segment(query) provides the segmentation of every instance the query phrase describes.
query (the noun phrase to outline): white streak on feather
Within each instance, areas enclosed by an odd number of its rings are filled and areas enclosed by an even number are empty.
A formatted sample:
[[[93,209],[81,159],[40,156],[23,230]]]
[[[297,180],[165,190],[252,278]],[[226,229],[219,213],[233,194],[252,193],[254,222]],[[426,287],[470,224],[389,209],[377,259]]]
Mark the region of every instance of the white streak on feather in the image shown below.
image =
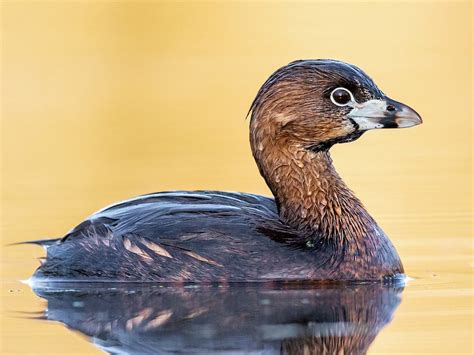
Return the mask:
[[[124,238],[123,241],[124,247],[129,251],[140,256],[144,261],[149,262],[153,261],[152,257],[146,252],[138,247],[134,244],[127,238]]]
[[[223,265],[212,260],[204,257],[194,252],[188,251],[186,251],[183,253],[193,258],[198,260],[215,266],[222,267],[223,267]]]
[[[157,244],[152,242],[147,241],[143,239],[142,242],[145,246],[157,254],[164,257],[171,258],[172,258],[171,254],[165,249]]]

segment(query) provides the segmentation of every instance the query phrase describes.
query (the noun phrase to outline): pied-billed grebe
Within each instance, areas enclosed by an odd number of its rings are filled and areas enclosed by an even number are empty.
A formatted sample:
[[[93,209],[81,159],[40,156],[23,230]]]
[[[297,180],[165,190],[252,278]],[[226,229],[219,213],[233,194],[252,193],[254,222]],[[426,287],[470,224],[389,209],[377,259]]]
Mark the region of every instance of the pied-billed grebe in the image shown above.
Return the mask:
[[[328,151],[333,144],[354,141],[369,129],[408,127],[420,124],[422,119],[414,110],[385,96],[370,78],[358,67],[334,60],[301,60],[290,63],[273,73],[260,89],[251,107],[250,142],[256,162],[275,199],[249,194],[212,191],[178,191],[149,194],[112,205],[95,213],[60,239],[36,242],[47,247],[47,257],[33,277],[56,280],[194,282],[288,281],[318,280],[323,281],[383,280],[403,276],[403,267],[394,246],[335,171]]]

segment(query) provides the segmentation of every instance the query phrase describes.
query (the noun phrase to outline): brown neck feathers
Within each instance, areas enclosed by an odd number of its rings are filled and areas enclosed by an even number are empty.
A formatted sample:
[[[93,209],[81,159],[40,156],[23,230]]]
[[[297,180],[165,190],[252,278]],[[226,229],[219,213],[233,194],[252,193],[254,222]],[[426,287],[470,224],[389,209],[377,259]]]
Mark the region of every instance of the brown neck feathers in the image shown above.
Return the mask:
[[[361,203],[347,187],[335,170],[328,150],[313,152],[298,144],[294,144],[270,131],[273,127],[269,125],[262,126],[262,121],[253,120],[250,135],[252,150],[258,166],[261,173],[275,197],[278,207],[281,220],[295,229],[314,232],[320,236],[346,242],[361,239],[374,232],[375,222],[366,211]]]

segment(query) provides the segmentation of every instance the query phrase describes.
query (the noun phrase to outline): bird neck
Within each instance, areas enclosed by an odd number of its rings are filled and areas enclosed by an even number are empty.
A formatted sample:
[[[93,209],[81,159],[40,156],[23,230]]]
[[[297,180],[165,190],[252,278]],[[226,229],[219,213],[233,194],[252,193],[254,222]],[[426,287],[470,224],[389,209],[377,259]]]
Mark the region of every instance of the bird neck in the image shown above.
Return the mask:
[[[315,152],[309,151],[303,147],[276,142],[267,139],[267,141],[253,142],[252,146],[254,155],[261,173],[275,197],[281,221],[298,230],[309,231],[316,235],[334,239],[344,242],[364,239],[371,235],[377,234],[377,225],[359,201],[341,179],[334,167],[328,150]]]

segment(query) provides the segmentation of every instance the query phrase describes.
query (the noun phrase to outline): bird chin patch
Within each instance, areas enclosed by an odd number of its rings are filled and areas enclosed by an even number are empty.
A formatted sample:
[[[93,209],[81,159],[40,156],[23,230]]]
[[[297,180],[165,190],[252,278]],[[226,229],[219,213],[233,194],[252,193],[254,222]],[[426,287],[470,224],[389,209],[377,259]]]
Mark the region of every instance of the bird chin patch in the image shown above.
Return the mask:
[[[361,137],[366,131],[356,131],[342,138],[340,141],[336,142],[337,143],[346,143],[354,141]]]
[[[365,134],[365,131],[353,131],[355,132],[349,134],[345,136],[335,138],[322,142],[312,145],[307,147],[307,150],[314,152],[326,151],[330,148],[335,144],[342,143],[346,143],[354,141],[361,137],[364,132]]]

